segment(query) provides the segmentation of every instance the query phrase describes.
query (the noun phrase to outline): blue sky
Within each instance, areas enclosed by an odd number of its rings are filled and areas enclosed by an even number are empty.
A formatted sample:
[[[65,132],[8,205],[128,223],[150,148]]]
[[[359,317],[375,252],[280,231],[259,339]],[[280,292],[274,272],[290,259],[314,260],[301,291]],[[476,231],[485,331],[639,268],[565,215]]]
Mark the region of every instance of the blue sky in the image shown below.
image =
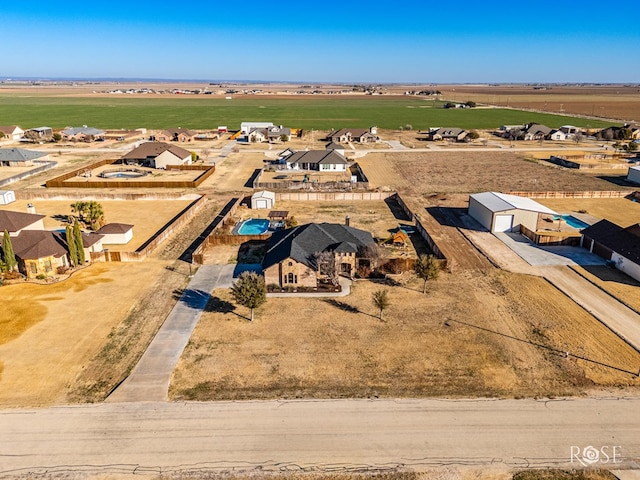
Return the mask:
[[[491,82],[640,82],[640,62],[636,51],[640,43],[638,12],[629,2],[609,6],[601,2],[418,2],[414,1],[324,2],[221,2],[217,8],[215,2],[120,1],[98,2],[69,0],[29,6],[29,13],[15,1],[1,7],[0,43],[5,47],[0,58],[0,77],[149,78],[216,80],[260,80],[306,82],[481,83]]]

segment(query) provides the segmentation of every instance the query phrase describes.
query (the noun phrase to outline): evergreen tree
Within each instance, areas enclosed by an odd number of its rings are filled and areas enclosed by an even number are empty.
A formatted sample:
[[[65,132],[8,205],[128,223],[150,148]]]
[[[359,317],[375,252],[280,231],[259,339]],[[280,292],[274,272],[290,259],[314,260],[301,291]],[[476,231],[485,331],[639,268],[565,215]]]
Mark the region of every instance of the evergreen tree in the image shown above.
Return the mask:
[[[2,245],[3,255],[3,262],[8,270],[11,271],[15,270],[17,263],[14,252],[10,236],[7,230],[5,230],[4,233]]]
[[[231,288],[231,292],[236,302],[241,305],[251,309],[251,316],[250,320],[254,321],[254,309],[263,304],[266,300],[266,289],[264,277],[254,272],[243,272]]]
[[[375,307],[379,309],[379,319],[383,321],[383,311],[389,307],[390,303],[387,290],[381,289],[375,291],[372,295],[372,301]]]
[[[73,238],[76,248],[78,261],[79,265],[83,265],[86,261],[83,241],[82,234],[78,220],[76,219],[73,226]]]
[[[439,273],[439,266],[436,257],[433,255],[426,255],[422,254],[416,262],[414,266],[414,271],[418,277],[424,280],[423,289],[423,293],[426,293],[426,286],[428,280],[433,280],[437,278]]]
[[[67,246],[68,246],[70,262],[72,266],[78,266],[78,254],[74,237],[73,236],[73,231],[72,227],[68,225],[65,230]]]

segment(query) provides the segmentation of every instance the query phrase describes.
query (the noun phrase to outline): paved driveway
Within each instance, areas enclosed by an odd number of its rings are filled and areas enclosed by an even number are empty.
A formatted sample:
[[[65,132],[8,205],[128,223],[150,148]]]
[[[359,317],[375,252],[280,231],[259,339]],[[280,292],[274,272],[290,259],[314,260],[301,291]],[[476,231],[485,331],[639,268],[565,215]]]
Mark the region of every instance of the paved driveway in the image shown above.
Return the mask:
[[[236,265],[203,265],[198,270],[138,363],[126,380],[107,398],[106,402],[163,401],[168,400],[168,388],[171,375],[207,303],[214,288],[227,288],[231,286]]]
[[[495,233],[494,235],[498,238],[528,263],[533,266],[583,265],[604,265],[607,263],[603,259],[581,247],[563,246],[543,246],[534,244],[521,234],[517,233]]]

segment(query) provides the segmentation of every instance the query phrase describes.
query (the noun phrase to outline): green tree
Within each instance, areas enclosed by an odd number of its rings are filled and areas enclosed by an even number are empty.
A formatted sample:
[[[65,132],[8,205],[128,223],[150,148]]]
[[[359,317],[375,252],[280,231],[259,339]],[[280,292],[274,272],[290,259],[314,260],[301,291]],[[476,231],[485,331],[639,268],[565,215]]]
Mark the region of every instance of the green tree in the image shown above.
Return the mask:
[[[475,140],[479,138],[480,138],[480,134],[477,131],[473,130],[469,132],[468,133],[466,136],[467,139],[471,140]]]
[[[254,309],[263,304],[266,300],[266,289],[264,277],[254,272],[243,272],[231,288],[231,292],[236,302],[241,305],[251,309],[251,316],[250,320],[254,321]]]
[[[70,263],[74,266],[78,266],[78,252],[76,246],[75,240],[73,234],[73,229],[71,226],[67,225],[65,229],[65,235],[69,253]]]
[[[192,162],[194,163],[199,160],[199,158],[198,154],[194,152],[190,152]]]
[[[289,137],[285,134],[282,134],[280,137],[280,141],[284,143],[288,142],[289,141]]]
[[[285,224],[286,228],[292,228],[297,226],[298,224],[298,222],[295,216],[290,216],[292,217],[288,217],[285,221]]]
[[[439,265],[437,259],[434,255],[426,255],[422,254],[416,262],[414,266],[414,270],[417,276],[424,281],[423,288],[423,293],[426,293],[426,289],[427,281],[437,279],[439,272]]]
[[[62,140],[62,137],[60,133],[55,133],[52,135],[52,139],[54,142],[58,142]]]
[[[638,144],[634,142],[630,142],[627,146],[627,151],[632,152],[634,152],[638,150]]]
[[[82,233],[79,222],[76,220],[73,226],[73,241],[74,241],[77,253],[78,264],[83,265],[86,260],[84,248],[84,244],[82,236]]]
[[[101,204],[95,201],[79,201],[71,204],[71,209],[73,213],[77,214],[77,218],[82,222],[87,225],[93,230],[97,230],[105,223],[103,206]]]
[[[380,289],[373,292],[372,297],[372,302],[377,309],[378,307],[379,313],[379,319],[383,321],[383,314],[384,310],[388,308],[390,304],[389,296],[388,295],[388,291],[384,289]]]
[[[2,245],[3,255],[3,261],[5,265],[7,270],[12,271],[17,267],[17,262],[13,248],[12,242],[9,234],[7,230],[5,230],[4,233]]]
[[[470,108],[475,108],[476,106],[476,102],[470,100],[466,102],[465,101],[465,105]]]

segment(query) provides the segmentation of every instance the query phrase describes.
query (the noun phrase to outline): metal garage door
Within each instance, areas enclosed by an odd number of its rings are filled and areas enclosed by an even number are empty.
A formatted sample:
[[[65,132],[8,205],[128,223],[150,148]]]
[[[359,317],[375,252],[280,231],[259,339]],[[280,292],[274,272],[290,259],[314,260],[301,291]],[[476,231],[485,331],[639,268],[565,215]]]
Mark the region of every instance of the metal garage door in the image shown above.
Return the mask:
[[[493,231],[496,232],[510,232],[512,228],[513,222],[513,215],[496,215],[495,218],[494,228]]]

